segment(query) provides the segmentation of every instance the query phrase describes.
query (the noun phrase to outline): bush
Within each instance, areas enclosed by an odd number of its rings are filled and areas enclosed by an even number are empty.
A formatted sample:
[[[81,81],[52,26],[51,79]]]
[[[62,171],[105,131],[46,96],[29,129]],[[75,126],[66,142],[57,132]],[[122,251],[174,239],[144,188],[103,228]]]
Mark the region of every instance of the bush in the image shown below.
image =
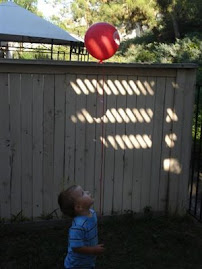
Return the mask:
[[[152,44],[153,43],[146,45],[131,45],[127,52],[126,53],[127,62],[155,62],[155,54],[151,48]]]
[[[202,63],[202,42],[200,39],[194,38],[192,40],[188,37],[177,41],[171,44],[161,43],[156,42],[147,44],[137,44],[139,45],[132,44],[129,48],[125,54],[128,62],[135,62],[168,63],[174,63],[187,62]]]
[[[137,62],[160,63],[196,63],[202,65],[202,36],[195,37],[197,36],[188,36],[184,38],[176,40],[176,42],[168,44],[169,43],[163,43],[155,42],[146,44],[146,43],[139,44],[129,43],[130,45],[124,54],[127,62]],[[197,82],[201,84],[202,82],[202,71],[200,66],[197,77]]]

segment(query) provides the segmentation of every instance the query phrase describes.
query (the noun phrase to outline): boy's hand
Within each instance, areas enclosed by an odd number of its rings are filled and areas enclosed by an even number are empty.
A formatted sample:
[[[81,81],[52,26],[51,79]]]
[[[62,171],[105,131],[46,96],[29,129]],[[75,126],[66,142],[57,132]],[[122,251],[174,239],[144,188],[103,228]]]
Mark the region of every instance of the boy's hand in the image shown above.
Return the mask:
[[[95,249],[95,253],[96,255],[100,255],[105,251],[104,244],[99,244],[94,247]]]

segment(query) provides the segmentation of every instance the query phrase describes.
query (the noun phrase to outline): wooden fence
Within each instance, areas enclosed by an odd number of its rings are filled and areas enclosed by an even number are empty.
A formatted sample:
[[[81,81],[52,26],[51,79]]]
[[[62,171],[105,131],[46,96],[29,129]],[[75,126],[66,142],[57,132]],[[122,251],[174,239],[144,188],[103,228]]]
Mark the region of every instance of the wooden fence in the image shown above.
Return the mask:
[[[147,207],[151,207],[153,211],[165,211],[183,213],[186,207],[188,192],[188,185],[191,139],[191,133],[193,98],[196,66],[191,64],[187,65],[111,64],[51,62],[0,60],[0,67],[0,217],[8,219],[20,215],[29,218],[35,218],[58,212],[57,197],[60,191],[73,184],[79,184],[92,193],[95,198],[95,209],[105,214],[119,214],[129,211],[141,212]]]

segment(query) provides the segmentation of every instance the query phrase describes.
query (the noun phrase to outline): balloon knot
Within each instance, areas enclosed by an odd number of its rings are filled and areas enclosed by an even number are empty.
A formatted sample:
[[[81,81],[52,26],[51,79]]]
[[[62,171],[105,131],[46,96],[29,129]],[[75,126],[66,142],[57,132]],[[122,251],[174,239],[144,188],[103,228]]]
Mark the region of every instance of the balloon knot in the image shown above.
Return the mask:
[[[102,64],[103,62],[103,60],[101,60],[100,59],[99,64]]]

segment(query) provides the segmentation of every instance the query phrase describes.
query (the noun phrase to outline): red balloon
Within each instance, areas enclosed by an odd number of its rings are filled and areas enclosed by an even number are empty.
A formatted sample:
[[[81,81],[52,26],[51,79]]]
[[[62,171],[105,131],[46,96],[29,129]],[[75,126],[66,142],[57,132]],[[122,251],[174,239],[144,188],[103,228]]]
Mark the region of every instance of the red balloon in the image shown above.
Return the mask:
[[[87,31],[85,35],[84,43],[87,50],[92,56],[101,61],[102,61],[111,57],[115,54],[119,46],[120,42],[120,38],[118,32],[115,27],[108,23],[102,22],[98,23],[96,23],[91,26]]]

